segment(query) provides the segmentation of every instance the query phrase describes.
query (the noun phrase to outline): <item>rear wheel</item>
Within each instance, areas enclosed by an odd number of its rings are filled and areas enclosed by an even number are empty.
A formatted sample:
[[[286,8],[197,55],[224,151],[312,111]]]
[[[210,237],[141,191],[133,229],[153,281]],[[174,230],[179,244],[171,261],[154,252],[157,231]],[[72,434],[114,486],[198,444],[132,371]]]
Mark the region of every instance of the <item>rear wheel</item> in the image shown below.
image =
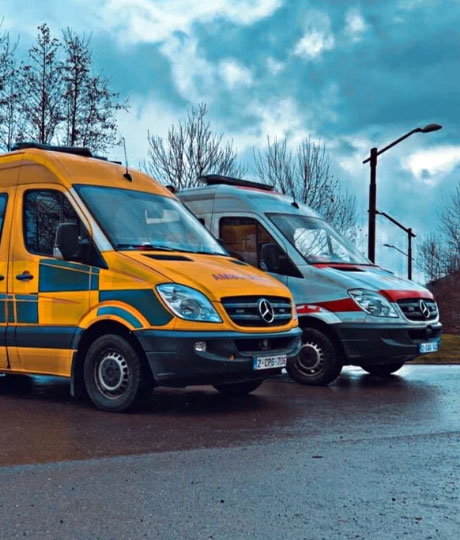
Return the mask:
[[[377,376],[382,377],[386,377],[399,370],[403,366],[405,362],[394,363],[381,365],[362,365],[361,368],[371,374]]]
[[[305,328],[303,331],[301,351],[297,357],[289,360],[286,368],[289,375],[296,381],[305,385],[325,385],[331,383],[340,375],[343,365],[343,363],[334,344],[328,336],[322,332],[315,329]]]
[[[263,381],[258,380],[256,381],[251,381],[245,382],[224,384],[218,385],[214,385],[214,388],[224,395],[235,396],[243,396],[249,394],[255,390],[261,385]]]
[[[100,409],[111,412],[121,412],[141,406],[151,395],[153,388],[153,378],[145,359],[141,358],[133,346],[124,338],[115,334],[107,334],[96,339],[87,351],[84,367],[84,379],[88,395],[94,404]]]

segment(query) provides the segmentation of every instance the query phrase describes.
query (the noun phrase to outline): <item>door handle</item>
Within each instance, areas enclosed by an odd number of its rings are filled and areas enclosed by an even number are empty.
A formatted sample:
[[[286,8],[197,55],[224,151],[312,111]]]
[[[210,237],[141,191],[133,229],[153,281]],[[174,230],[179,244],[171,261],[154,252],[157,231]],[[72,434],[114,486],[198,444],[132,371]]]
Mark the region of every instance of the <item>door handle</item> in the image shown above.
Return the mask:
[[[3,281],[5,279],[3,275],[0,275],[0,281]]]
[[[16,279],[23,281],[28,281],[32,279],[33,279],[34,276],[27,271],[25,271],[21,274],[16,275]]]

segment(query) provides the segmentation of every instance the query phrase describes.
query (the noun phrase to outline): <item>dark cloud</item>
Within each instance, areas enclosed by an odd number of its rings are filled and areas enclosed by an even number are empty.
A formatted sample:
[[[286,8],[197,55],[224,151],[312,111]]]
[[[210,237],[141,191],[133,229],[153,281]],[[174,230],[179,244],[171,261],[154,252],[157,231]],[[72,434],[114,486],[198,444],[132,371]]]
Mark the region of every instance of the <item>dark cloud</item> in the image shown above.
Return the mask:
[[[232,134],[236,145],[245,148],[244,158],[251,160],[247,141],[263,141],[263,130],[282,127],[282,133],[310,132],[328,142],[336,174],[359,197],[365,223],[368,174],[368,167],[361,164],[371,145],[382,146],[414,127],[432,122],[444,124],[442,132],[415,136],[383,156],[379,163],[379,206],[421,232],[435,228],[441,193],[447,193],[460,176],[458,168],[431,170],[427,164],[416,178],[408,167],[409,156],[424,148],[455,147],[460,144],[459,80],[460,76],[460,8],[456,0],[390,0],[386,2],[329,0],[287,0],[271,15],[245,25],[220,16],[208,23],[194,22],[178,43],[196,42],[195,56],[178,68],[173,57],[166,55],[164,45],[173,35],[158,42],[155,36],[136,42],[120,28],[126,15],[122,13],[116,27],[111,28],[81,10],[90,4],[83,0],[68,0],[65,13],[61,3],[53,0],[42,6],[31,0],[23,0],[20,19],[15,17],[15,1],[6,0],[5,22],[14,32],[24,34],[20,46],[24,50],[32,42],[30,29],[47,19],[56,29],[69,25],[93,34],[96,65],[111,77],[117,90],[136,99],[138,116],[151,100],[163,102],[180,117],[201,97],[209,101],[211,118],[222,130]],[[230,58],[250,74],[251,84],[229,85],[221,71],[222,63]],[[312,47],[311,54],[295,54],[297,43],[309,33],[306,44]],[[190,77],[189,87],[178,84],[180,70]],[[187,93],[194,80],[200,81],[200,86]],[[133,115],[133,130],[137,129]],[[180,45],[174,50],[181,54]],[[142,125],[150,125],[145,118]]]

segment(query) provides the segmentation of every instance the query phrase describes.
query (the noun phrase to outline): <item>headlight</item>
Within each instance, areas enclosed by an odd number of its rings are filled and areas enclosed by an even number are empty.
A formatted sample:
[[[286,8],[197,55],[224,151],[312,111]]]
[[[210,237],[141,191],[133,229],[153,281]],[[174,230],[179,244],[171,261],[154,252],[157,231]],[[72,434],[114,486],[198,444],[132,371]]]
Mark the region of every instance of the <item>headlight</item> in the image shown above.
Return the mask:
[[[390,317],[397,318],[398,315],[393,307],[383,296],[378,293],[362,289],[354,289],[348,291],[351,297],[358,305],[363,310],[371,315],[379,317]]]
[[[156,288],[162,299],[171,310],[175,314],[182,319],[206,322],[222,322],[221,318],[207,297],[197,290],[178,284],[170,283],[158,285]]]

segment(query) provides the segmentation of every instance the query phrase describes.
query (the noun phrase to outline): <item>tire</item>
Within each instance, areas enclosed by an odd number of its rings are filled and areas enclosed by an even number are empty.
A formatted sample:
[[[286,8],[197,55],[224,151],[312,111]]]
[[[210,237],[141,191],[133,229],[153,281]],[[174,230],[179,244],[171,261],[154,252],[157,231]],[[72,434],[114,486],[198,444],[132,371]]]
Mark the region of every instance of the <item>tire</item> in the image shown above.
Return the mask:
[[[257,381],[252,381],[236,383],[232,383],[219,385],[214,385],[214,388],[224,395],[231,396],[244,396],[254,391],[261,385],[263,381],[259,380],[255,380]]]
[[[339,355],[336,347],[329,337],[321,331],[315,329],[303,328],[302,347],[298,356],[289,360],[286,368],[289,375],[296,381],[304,385],[310,385],[317,386],[331,384],[340,374],[343,366],[343,362]]]
[[[400,369],[406,362],[399,362],[395,363],[380,365],[362,365],[361,368],[367,372],[373,375],[381,377],[387,377]]]
[[[152,394],[154,383],[153,377],[145,359],[141,358],[132,345],[125,339],[119,335],[113,334],[106,334],[96,339],[89,348],[86,355],[84,366],[84,376],[85,386],[89,397],[96,407],[102,410],[110,412],[122,412],[142,406]]]

